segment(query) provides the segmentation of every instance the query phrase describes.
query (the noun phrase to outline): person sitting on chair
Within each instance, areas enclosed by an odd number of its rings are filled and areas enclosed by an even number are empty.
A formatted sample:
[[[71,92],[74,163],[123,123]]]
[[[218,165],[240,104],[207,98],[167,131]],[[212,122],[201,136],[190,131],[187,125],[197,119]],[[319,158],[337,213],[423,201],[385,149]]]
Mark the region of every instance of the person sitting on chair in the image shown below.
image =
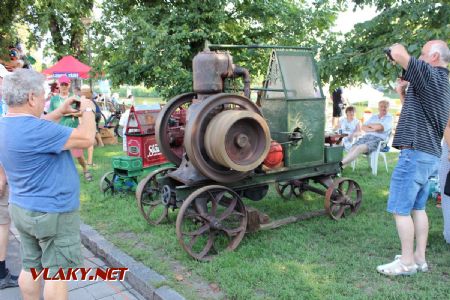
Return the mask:
[[[374,115],[367,121],[366,121],[362,127],[362,129],[365,133],[359,140],[354,143],[347,156],[343,159],[341,163],[342,167],[344,167],[353,161],[361,154],[369,154],[377,149],[379,142],[386,140],[392,128],[393,119],[392,115],[388,114],[389,103],[387,100],[383,100],[378,103],[379,115]]]
[[[352,106],[350,106],[345,109],[346,116],[339,119],[339,123],[335,130],[339,130],[343,134],[347,134],[347,136],[343,138],[342,143],[345,149],[345,150],[349,151],[355,141],[356,137],[360,135],[361,131],[361,125],[359,120],[355,116],[355,108]]]

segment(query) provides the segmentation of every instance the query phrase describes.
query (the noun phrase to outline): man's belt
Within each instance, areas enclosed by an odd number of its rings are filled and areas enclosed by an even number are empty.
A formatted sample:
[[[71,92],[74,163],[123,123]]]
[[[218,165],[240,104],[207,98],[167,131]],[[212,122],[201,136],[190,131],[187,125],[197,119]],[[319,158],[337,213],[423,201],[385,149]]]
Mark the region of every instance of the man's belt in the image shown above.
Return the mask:
[[[410,149],[414,149],[414,147],[412,146],[399,146],[401,147],[397,147],[401,150]]]

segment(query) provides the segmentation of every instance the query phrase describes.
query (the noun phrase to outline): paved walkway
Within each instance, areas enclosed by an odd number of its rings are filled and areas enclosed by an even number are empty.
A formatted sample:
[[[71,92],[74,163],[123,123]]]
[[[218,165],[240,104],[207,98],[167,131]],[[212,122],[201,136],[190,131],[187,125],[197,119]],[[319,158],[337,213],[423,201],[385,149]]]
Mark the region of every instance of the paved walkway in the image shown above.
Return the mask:
[[[124,281],[123,282],[115,281],[104,281],[100,279],[96,281],[69,281],[69,300],[92,300],[96,299],[109,300],[115,300],[124,299],[129,300],[146,299]],[[16,230],[13,226],[10,231],[7,257],[6,262],[9,269],[13,275],[19,274],[21,269],[20,250],[20,241]],[[106,264],[83,246],[82,250],[85,262],[85,267],[90,268],[107,268]],[[5,300],[11,300],[22,299],[19,288],[7,288],[9,289],[0,290],[0,299]]]

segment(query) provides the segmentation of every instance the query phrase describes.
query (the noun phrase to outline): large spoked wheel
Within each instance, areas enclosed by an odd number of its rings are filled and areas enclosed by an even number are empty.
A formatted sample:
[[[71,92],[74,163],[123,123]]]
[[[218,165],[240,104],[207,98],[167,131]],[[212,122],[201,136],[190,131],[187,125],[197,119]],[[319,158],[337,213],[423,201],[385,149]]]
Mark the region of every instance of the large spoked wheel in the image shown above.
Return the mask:
[[[109,193],[114,193],[114,180],[115,180],[117,175],[114,174],[114,171],[110,171],[110,172],[105,173],[100,180],[99,184],[100,190],[100,191],[104,193],[111,192]]]
[[[139,183],[136,190],[136,199],[138,208],[142,215],[145,219],[150,225],[157,225],[163,221],[168,219],[168,212],[169,206],[163,202],[163,189],[158,183],[157,179],[166,175],[170,172],[176,168],[172,167],[168,167],[166,168],[160,169],[153,172],[148,175],[142,180]]]
[[[233,94],[221,93],[207,98],[200,103],[198,109],[191,115],[185,130],[185,137],[184,144],[187,155],[194,166],[205,176],[218,182],[225,183],[235,182],[247,177],[248,172],[241,172],[227,168],[216,163],[209,157],[205,148],[205,135],[208,125],[214,116],[225,110],[244,110],[256,113],[262,115],[259,109],[255,104],[245,97]],[[217,132],[217,134],[225,134],[222,132]]]
[[[156,138],[161,152],[168,160],[178,166],[181,164],[183,152],[184,152],[183,143],[183,137],[177,135],[182,134],[182,131],[171,131],[172,123],[177,119],[179,120],[181,115],[186,113],[189,106],[196,95],[195,93],[186,93],[177,96],[168,101],[164,106],[158,115],[155,125]],[[180,124],[180,126],[184,126],[186,124]]]
[[[183,203],[178,214],[176,224],[176,233],[179,241],[185,251],[194,258],[201,261],[209,260],[222,251],[232,251],[238,246],[246,231],[247,223],[247,216],[245,207],[239,196],[232,189],[217,185],[211,185],[198,189],[187,198]]]
[[[293,197],[300,198],[306,190],[306,189],[303,188],[303,182],[299,181],[298,182],[294,181],[288,181],[286,182],[276,182],[275,184],[275,188],[277,192],[283,199],[288,200],[292,199]]]
[[[325,208],[330,217],[338,221],[340,218],[348,216],[355,213],[359,210],[361,204],[362,198],[362,191],[359,185],[354,181],[350,179],[344,178],[339,178],[334,181],[332,185],[327,189],[325,197]]]

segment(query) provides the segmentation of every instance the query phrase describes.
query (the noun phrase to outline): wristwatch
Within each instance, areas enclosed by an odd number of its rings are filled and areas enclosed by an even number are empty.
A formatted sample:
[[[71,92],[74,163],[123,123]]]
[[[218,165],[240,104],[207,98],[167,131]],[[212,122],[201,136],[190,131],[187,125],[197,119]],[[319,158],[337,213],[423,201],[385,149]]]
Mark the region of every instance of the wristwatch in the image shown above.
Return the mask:
[[[94,112],[94,109],[90,107],[89,107],[85,108],[85,109],[81,111],[81,113],[88,112]]]

